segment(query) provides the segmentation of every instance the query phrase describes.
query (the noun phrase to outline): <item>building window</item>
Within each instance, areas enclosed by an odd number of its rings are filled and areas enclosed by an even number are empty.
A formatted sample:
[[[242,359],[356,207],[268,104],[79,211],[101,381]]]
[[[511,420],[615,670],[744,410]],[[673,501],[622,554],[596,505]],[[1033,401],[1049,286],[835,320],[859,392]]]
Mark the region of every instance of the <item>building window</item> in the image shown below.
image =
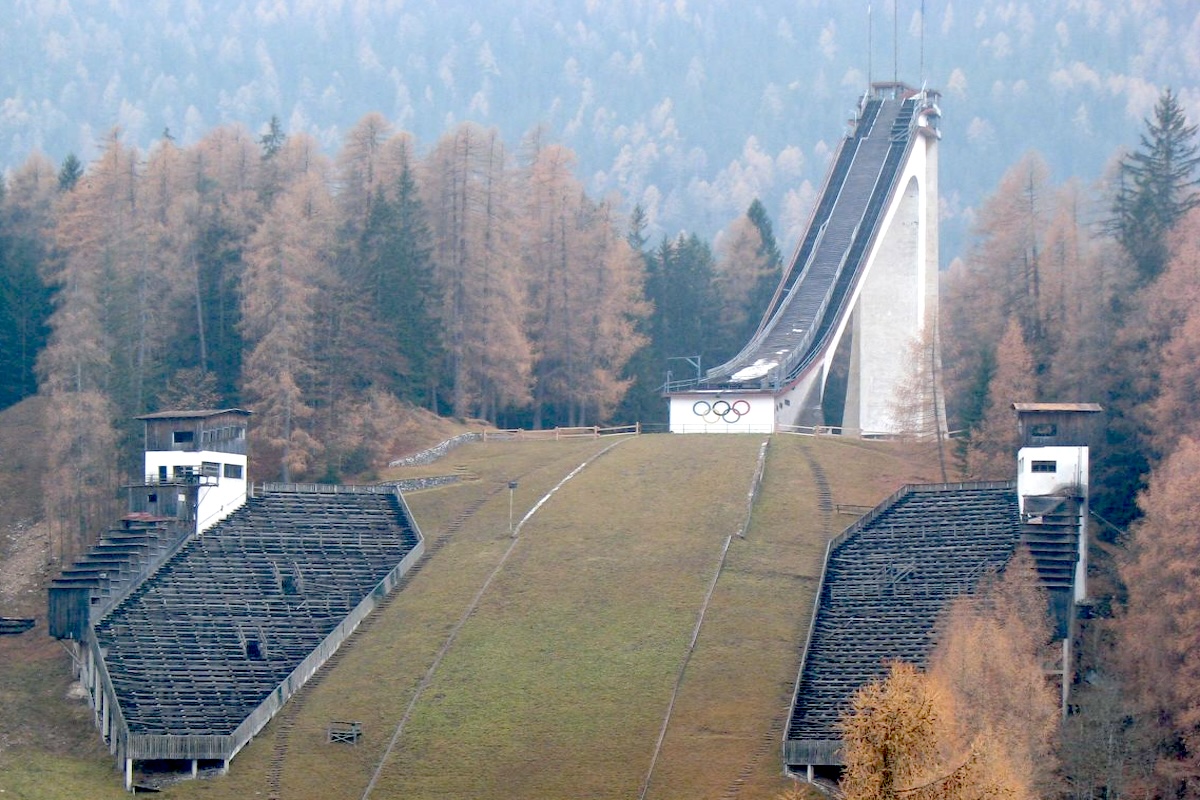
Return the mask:
[[[201,470],[201,474],[206,477],[219,477],[221,467],[220,463],[214,462],[202,462]]]
[[[1030,431],[1030,435],[1034,437],[1053,437],[1057,435],[1057,425],[1054,423],[1039,423],[1031,426]]]
[[[226,463],[224,466],[224,477],[232,479],[243,479],[243,466],[239,464]]]
[[[1057,465],[1056,461],[1034,460],[1031,464],[1031,471],[1034,473],[1055,473],[1057,470]]]
[[[194,431],[188,430],[177,430],[172,432],[172,440],[173,444],[192,444],[194,441]]]

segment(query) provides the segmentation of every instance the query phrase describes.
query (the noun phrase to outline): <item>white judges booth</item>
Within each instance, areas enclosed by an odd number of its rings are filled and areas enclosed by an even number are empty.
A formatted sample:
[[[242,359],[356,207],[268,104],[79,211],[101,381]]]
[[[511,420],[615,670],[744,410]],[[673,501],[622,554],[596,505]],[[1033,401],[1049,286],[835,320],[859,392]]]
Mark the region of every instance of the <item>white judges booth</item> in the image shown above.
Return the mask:
[[[775,400],[772,394],[764,392],[696,391],[670,394],[669,426],[672,433],[773,433],[775,423],[774,408]]]

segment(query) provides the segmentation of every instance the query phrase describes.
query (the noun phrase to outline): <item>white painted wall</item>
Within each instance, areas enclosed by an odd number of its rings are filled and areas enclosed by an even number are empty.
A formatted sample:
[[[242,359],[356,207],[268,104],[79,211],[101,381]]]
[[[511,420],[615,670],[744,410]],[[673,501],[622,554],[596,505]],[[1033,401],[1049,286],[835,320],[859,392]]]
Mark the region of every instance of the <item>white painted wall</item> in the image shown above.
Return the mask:
[[[830,364],[847,325],[853,319],[855,327],[844,427],[872,433],[904,433],[896,414],[898,395],[912,369],[912,348],[921,339],[927,321],[936,321],[938,252],[937,217],[937,137],[915,131],[913,145],[898,177],[896,187],[868,256],[865,270],[855,289],[850,306],[857,312],[844,317],[825,357]]]
[[[756,393],[742,392],[713,392],[674,393],[670,397],[670,432],[675,433],[772,433],[774,429],[774,395],[763,392]]]
[[[221,465],[216,478],[206,480],[199,488],[199,500],[197,512],[197,532],[202,532],[231,514],[245,503],[247,487],[247,456],[237,454],[204,450],[200,451],[146,451],[145,456],[145,474],[149,482],[157,482],[160,467],[166,466],[168,481],[172,477],[176,466],[191,467],[199,472],[203,462],[213,462]],[[226,464],[240,464],[242,479],[226,478],[223,473]]]
[[[1053,495],[1064,487],[1077,486],[1081,488],[1082,500],[1082,517],[1079,535],[1079,549],[1074,582],[1074,595],[1077,603],[1087,598],[1086,576],[1087,572],[1087,523],[1089,512],[1089,448],[1084,446],[1047,446],[1043,447],[1022,447],[1018,453],[1018,471],[1017,486],[1020,512],[1025,511],[1025,496]],[[1034,462],[1054,462],[1055,472],[1034,472]]]
[[[1086,498],[1088,487],[1088,448],[1081,446],[1047,446],[1043,447],[1022,447],[1018,453],[1018,493],[1021,498],[1021,511],[1024,511],[1024,497],[1030,495],[1049,495],[1064,487],[1077,485],[1081,487]],[[1033,461],[1055,463],[1055,472],[1033,472]]]

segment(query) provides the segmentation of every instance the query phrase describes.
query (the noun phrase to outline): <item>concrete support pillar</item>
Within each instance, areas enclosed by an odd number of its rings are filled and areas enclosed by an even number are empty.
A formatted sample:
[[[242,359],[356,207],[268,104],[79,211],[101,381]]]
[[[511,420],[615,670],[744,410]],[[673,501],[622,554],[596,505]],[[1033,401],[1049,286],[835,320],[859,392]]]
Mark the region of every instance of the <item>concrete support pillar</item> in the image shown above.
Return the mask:
[[[191,764],[191,774],[192,778],[198,778],[198,759],[192,759]]]
[[[917,366],[914,361],[915,346],[921,337],[924,276],[919,264],[923,249],[921,238],[921,185],[915,176],[901,186],[890,222],[874,250],[869,270],[864,278],[855,310],[850,373],[844,417],[846,427],[858,428],[866,432],[900,433],[897,411],[900,395],[907,378]]]
[[[926,363],[917,346],[925,339],[927,324],[936,326],[938,301],[937,142],[934,136],[918,133],[897,182],[869,253],[854,299],[850,316],[836,336],[840,340],[849,331],[852,335],[843,427],[853,432],[882,433],[906,433],[915,424],[926,427],[921,420],[910,419],[914,411],[926,407],[924,394],[930,394],[937,401],[938,394],[913,379],[919,375],[923,381],[936,381],[941,369]],[[923,396],[908,398],[916,390]]]
[[[126,757],[124,761],[124,779],[125,789],[132,792],[133,786],[132,780],[133,776],[133,759]]]

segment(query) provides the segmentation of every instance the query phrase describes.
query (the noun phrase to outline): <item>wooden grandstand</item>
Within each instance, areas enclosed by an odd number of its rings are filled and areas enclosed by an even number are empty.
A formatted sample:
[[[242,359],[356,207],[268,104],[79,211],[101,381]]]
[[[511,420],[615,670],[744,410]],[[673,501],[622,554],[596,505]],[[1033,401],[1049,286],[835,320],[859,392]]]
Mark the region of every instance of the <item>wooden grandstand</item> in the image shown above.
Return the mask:
[[[974,590],[983,576],[1000,569],[1009,561],[1021,537],[1015,482],[908,485],[830,542],[810,633],[796,685],[784,743],[784,761],[789,771],[806,772],[809,780],[836,777],[842,763],[838,723],[855,691],[868,681],[885,676],[889,663],[900,660],[923,667],[933,646],[934,626],[941,611],[952,598]]]
[[[423,554],[423,541],[400,493],[393,487],[276,486],[254,498],[216,527],[187,537],[153,570],[151,561],[139,560],[124,571],[142,578],[113,595],[107,579],[98,582],[92,565],[99,556],[90,553],[51,587],[51,605],[74,611],[71,627],[79,649],[80,678],[92,697],[98,726],[125,772],[126,787],[131,787],[137,767],[226,768],[229,761],[315,672]],[[88,592],[89,604],[82,606],[64,592]]]

